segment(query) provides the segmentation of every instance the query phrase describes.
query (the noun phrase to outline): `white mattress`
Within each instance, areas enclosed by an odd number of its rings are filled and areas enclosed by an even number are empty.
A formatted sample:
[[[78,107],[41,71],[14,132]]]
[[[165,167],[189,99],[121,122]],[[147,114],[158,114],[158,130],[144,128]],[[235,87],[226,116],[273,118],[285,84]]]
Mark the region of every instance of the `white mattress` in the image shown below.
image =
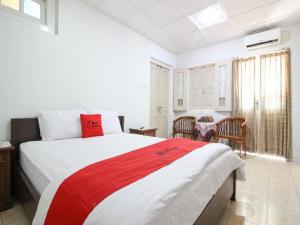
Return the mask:
[[[131,151],[164,140],[160,138],[155,138],[138,135],[126,134],[122,133],[120,134],[112,134],[101,137],[85,139],[81,138],[47,142],[43,141],[28,142],[21,145],[20,163],[24,171],[40,194],[43,192],[50,182],[54,181],[58,177],[66,176],[92,163]],[[174,224],[192,224],[218,189],[233,170],[241,166],[241,161],[230,149],[223,151],[227,147],[221,144],[210,144],[203,147],[203,152],[219,148],[223,149],[221,154],[210,162],[205,168],[200,176],[197,177],[173,197],[173,200],[161,207],[149,221],[144,224]],[[84,224],[93,224],[93,214],[100,214],[96,208]],[[108,221],[112,222],[114,218],[112,215]],[[99,210],[102,210],[99,206]]]

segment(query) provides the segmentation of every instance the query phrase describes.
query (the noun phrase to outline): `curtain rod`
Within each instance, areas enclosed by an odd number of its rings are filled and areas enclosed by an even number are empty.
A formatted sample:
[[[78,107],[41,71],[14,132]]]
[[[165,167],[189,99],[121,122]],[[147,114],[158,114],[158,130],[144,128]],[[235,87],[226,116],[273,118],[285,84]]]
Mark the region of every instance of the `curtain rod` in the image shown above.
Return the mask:
[[[193,66],[188,68],[189,70],[193,70],[202,68],[206,68],[217,65],[214,63],[209,63],[211,64],[199,65]]]
[[[174,68],[170,65],[159,60],[152,57],[150,59],[151,64],[152,63],[158,65],[166,69],[171,69]]]
[[[290,48],[283,48],[275,50],[274,50],[262,52],[254,54],[255,53],[243,56],[239,56],[235,58],[233,58],[233,60],[240,59],[244,59],[252,57],[256,57],[257,55],[261,55],[270,54],[283,51],[290,51]]]

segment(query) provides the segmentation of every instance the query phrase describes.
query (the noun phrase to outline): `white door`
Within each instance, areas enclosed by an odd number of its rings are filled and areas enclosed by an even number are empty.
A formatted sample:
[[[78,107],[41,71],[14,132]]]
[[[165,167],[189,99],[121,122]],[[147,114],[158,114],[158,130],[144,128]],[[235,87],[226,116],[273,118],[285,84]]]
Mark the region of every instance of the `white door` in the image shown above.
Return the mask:
[[[202,77],[201,70],[192,70],[190,74],[190,104],[192,109],[197,109],[201,108],[202,100],[201,101],[202,95],[202,89],[201,85],[202,81]]]
[[[151,63],[150,86],[150,127],[158,128],[157,133],[157,137],[164,137],[164,138],[168,137],[168,107],[169,79],[169,69],[160,66],[153,63]]]
[[[206,108],[213,108],[215,104],[215,66],[211,66],[204,68],[203,85],[203,107]]]
[[[192,69],[190,73],[190,105],[192,109],[199,109],[214,108],[215,104],[215,66],[213,65],[209,65],[211,66],[208,66]]]

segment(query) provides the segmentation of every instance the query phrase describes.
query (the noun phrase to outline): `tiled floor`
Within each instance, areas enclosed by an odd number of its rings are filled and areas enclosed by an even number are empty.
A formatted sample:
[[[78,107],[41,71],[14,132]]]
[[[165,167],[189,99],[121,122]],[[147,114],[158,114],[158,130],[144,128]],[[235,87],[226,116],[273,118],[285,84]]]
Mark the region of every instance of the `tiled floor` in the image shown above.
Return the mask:
[[[237,202],[231,202],[224,214],[219,225],[300,225],[300,163],[286,162],[253,157],[246,160],[246,172],[247,182],[237,182]]]
[[[300,163],[291,163],[254,157],[250,157],[246,159],[246,170],[247,182],[237,182],[237,202],[231,202],[224,214],[219,225],[300,225]],[[12,209],[1,213],[0,225],[28,225],[20,205],[16,204]]]
[[[21,206],[20,205],[16,203],[13,208],[12,208],[9,210],[2,212],[1,211],[0,225],[29,225],[29,223],[27,221],[24,213]]]

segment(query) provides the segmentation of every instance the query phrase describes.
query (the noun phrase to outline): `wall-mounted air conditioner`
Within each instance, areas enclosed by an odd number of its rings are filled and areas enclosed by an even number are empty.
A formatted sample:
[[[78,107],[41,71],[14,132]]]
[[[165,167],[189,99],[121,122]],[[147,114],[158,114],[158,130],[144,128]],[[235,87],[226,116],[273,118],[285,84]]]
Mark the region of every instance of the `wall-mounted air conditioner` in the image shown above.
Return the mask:
[[[275,29],[274,29],[258,33],[250,35],[244,37],[244,44],[246,49],[249,50],[250,50],[271,45],[280,43],[281,39],[281,29],[279,28]]]

